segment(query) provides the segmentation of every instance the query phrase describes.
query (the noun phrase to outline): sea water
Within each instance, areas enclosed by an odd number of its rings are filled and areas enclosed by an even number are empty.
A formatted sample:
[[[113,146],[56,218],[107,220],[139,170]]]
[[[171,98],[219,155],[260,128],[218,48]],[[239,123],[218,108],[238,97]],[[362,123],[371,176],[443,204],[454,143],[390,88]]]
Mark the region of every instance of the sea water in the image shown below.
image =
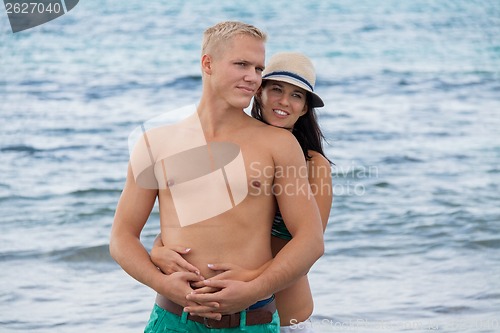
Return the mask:
[[[33,29],[13,34],[2,8],[0,18],[0,332],[141,332],[154,302],[154,293],[128,276],[109,256],[108,243],[114,211],[124,183],[128,158],[127,136],[142,122],[167,111],[198,101],[201,85],[199,61],[202,30],[222,20],[244,20],[268,32],[267,55],[286,50],[303,52],[312,58],[318,73],[317,91],[327,104],[317,112],[328,143],[325,150],[333,163],[334,200],[325,236],[326,252],[309,273],[316,307],[310,323],[317,332],[500,332],[500,207],[499,203],[500,158],[500,2],[459,0],[265,1],[173,1],[152,2],[132,1],[82,1],[64,16]],[[141,238],[149,248],[158,230],[159,214],[155,208]]]

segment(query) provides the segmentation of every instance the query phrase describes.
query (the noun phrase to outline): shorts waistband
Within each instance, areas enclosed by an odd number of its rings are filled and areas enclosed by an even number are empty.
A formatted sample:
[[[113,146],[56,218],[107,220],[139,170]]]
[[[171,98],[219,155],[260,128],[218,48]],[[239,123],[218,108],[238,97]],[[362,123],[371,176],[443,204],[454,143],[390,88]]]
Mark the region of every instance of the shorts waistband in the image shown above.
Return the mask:
[[[245,310],[253,310],[258,309],[263,307],[267,304],[274,301],[275,299],[275,295],[273,295],[266,299],[262,300],[261,300],[255,303]]]
[[[269,298],[258,302],[253,305],[246,310],[246,325],[250,326],[271,323],[273,319],[273,315],[276,310],[274,295]],[[225,328],[234,328],[240,326],[240,313],[233,313],[235,314],[223,315],[220,321],[197,316],[188,315],[187,319],[203,324],[208,328],[214,328],[218,329]],[[171,301],[162,295],[158,294],[156,298],[156,304],[163,309],[178,316],[182,316],[183,312],[183,307]]]

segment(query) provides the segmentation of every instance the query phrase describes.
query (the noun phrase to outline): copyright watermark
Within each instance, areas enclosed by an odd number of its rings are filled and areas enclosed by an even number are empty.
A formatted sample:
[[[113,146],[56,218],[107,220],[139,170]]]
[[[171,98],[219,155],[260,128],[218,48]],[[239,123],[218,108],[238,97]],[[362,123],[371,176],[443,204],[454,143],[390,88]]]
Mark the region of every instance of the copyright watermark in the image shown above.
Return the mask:
[[[362,196],[366,194],[365,180],[379,178],[379,170],[377,166],[373,165],[366,166],[354,164],[352,161],[351,164],[339,166],[336,165],[332,166],[333,192],[334,196]]]
[[[292,330],[303,330],[307,328],[314,329],[319,332],[326,329],[329,331],[356,331],[360,329],[366,329],[372,331],[410,331],[414,330],[423,331],[440,331],[444,330],[448,331],[479,330],[496,330],[500,329],[500,319],[495,318],[480,320],[371,320],[360,318],[350,319],[345,321],[325,318],[320,320],[315,320],[311,319],[304,322],[300,322],[294,319],[291,320],[289,328]]]
[[[14,33],[29,29],[51,21],[65,14],[74,8],[78,4],[79,0],[41,0],[37,1],[29,0],[4,0],[5,9],[8,16],[12,31]]]
[[[332,166],[332,177],[342,179],[358,179],[379,178],[379,171],[377,166],[373,165],[366,166],[354,164],[352,161],[349,165],[345,166],[338,166],[336,165]]]
[[[252,162],[249,169],[256,178],[265,177],[274,177],[274,179],[287,178],[287,179],[314,178],[322,180],[318,183],[311,183],[310,188],[307,188],[297,180],[296,184],[290,183],[283,185],[279,183],[275,183],[269,187],[260,187],[249,194],[256,195],[265,194],[268,195],[287,195],[289,196],[298,194],[317,195],[354,196],[362,196],[366,194],[366,188],[362,181],[366,179],[378,178],[379,172],[377,166],[360,166],[352,164],[346,167],[338,166],[310,165],[298,168],[294,166],[277,166],[267,165],[263,166],[260,162]],[[331,183],[323,181],[329,178],[333,179]]]

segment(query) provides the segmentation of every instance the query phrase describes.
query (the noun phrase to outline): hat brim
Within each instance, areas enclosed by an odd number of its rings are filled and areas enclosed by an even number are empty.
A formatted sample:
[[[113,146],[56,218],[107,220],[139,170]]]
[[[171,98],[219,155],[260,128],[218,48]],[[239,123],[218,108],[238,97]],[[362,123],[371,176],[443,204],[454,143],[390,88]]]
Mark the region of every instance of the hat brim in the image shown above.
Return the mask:
[[[301,81],[289,76],[283,75],[269,75],[262,79],[265,80],[269,80],[285,82],[296,86],[305,90],[311,94],[312,100],[312,107],[323,107],[324,103],[322,99],[315,93],[311,89],[311,88]]]

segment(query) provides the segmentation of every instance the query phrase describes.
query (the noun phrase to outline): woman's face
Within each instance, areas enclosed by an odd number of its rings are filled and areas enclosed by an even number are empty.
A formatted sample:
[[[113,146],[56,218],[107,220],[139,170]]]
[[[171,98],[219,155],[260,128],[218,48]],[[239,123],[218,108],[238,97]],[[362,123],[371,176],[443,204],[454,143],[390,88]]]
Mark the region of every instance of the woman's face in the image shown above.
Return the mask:
[[[306,103],[307,95],[307,91],[294,85],[285,82],[268,80],[262,88],[261,93],[262,116],[264,121],[269,124],[278,127],[290,129],[292,128],[300,116],[304,115],[307,111]]]

